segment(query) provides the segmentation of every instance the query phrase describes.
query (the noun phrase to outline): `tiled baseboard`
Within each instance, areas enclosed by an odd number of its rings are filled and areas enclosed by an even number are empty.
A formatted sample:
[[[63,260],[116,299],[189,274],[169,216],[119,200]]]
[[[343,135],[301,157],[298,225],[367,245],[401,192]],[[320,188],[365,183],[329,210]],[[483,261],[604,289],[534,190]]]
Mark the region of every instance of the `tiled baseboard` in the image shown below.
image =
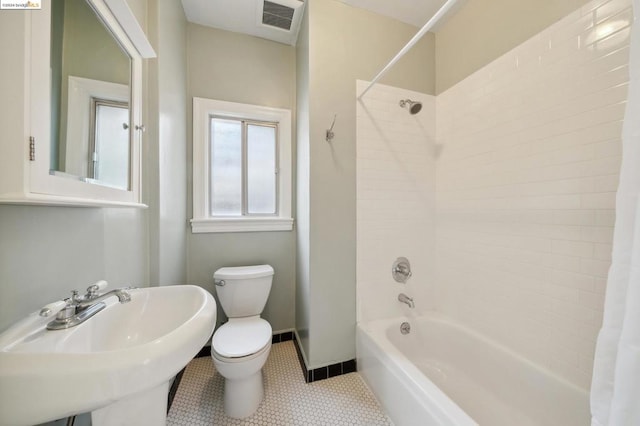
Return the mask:
[[[211,346],[209,345],[203,347],[194,358],[197,358],[211,356]]]
[[[287,331],[289,332],[285,332],[274,334],[272,338],[272,344],[274,343],[278,343],[293,340],[295,340],[295,336],[293,331]]]
[[[272,336],[272,344],[284,342],[293,340],[305,380],[308,383],[325,379],[356,371],[356,360],[354,359],[314,369],[308,369],[306,366],[300,350],[296,336],[292,330],[287,332],[277,333]],[[167,411],[169,410],[173,401],[184,372],[184,368],[177,375],[170,388],[168,399]],[[211,346],[204,346],[194,358],[206,357],[211,356]]]
[[[357,371],[357,367],[355,359],[337,363],[314,369],[309,369],[307,368],[295,334],[294,333],[293,339],[300,364],[306,382],[309,383],[345,374]]]

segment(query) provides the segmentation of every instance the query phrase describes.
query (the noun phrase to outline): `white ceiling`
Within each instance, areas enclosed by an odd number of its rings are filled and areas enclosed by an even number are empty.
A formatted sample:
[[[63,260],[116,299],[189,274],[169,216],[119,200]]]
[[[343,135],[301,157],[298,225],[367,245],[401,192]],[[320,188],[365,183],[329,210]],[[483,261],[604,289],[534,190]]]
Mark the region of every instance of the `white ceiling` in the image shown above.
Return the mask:
[[[447,0],[339,0],[352,6],[368,10],[421,28],[437,11]]]
[[[292,31],[286,31],[266,26],[261,24],[262,8],[262,0],[181,0],[188,21],[207,26],[256,36],[291,45],[295,45],[299,27],[295,17]],[[447,0],[337,0],[354,7],[365,9],[381,14],[421,28],[437,11]],[[293,4],[303,4],[296,0],[269,0],[276,3]]]

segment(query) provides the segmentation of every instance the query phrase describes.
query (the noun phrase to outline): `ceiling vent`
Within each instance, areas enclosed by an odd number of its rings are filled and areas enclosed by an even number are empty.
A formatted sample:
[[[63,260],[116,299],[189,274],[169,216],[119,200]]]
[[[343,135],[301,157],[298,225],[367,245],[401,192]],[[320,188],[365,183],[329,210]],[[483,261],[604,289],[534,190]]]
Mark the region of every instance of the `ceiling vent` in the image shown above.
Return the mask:
[[[261,19],[260,24],[267,27],[288,32],[292,34],[297,34],[303,8],[300,7],[304,4],[302,0],[261,0],[260,3],[258,19]]]
[[[262,19],[262,24],[282,29],[288,31],[290,31],[295,9],[290,7],[268,1],[264,1]]]

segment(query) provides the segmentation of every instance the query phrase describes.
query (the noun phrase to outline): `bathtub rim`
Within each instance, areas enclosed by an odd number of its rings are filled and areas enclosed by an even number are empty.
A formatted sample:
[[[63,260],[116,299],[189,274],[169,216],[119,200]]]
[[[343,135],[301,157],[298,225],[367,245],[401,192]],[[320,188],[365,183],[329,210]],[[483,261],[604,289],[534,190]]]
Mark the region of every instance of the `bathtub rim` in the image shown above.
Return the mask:
[[[440,313],[436,312],[426,312],[412,317],[402,316],[391,318],[373,320],[363,324],[358,323],[357,327],[371,334],[373,334],[387,341],[386,332],[388,326],[397,323],[398,330],[402,322],[409,322],[426,320],[444,324],[469,335],[485,344],[490,345],[503,352],[511,356],[546,375],[556,380],[565,386],[587,398],[589,397],[590,391],[579,386],[563,377],[558,375],[543,365],[535,362],[507,346],[464,324]],[[392,347],[396,349],[393,343],[389,342]],[[398,350],[400,354],[404,355]]]
[[[423,385],[427,395],[437,395],[437,401],[444,405],[436,411],[444,416],[445,421],[449,421],[448,413],[454,413],[456,409],[463,413],[472,423],[452,423],[456,425],[477,424],[455,401],[446,394],[400,351],[387,336],[387,331],[397,329],[398,334],[401,322],[415,323],[424,321],[439,323],[446,327],[450,327],[472,339],[476,339],[482,344],[488,345],[520,362],[544,375],[547,380],[554,380],[569,391],[575,392],[575,396],[588,402],[590,392],[563,377],[556,374],[544,366],[533,361],[505,345],[458,321],[435,311],[420,314],[412,317],[402,316],[391,318],[379,319],[357,324],[357,339],[363,336],[368,343],[375,346],[375,350],[384,358],[385,363],[390,364],[393,375],[408,385],[410,392],[425,406],[424,396],[419,396]],[[357,347],[357,358],[361,357],[360,348]],[[434,401],[429,401],[430,405],[434,405]],[[384,345],[384,350],[379,346]],[[442,401],[448,401],[450,405]]]
[[[402,382],[418,404],[442,425],[461,426],[479,426],[472,418],[410,361],[407,357],[388,340],[385,334],[388,326],[397,322],[410,321],[410,318],[400,317],[392,319],[377,320],[366,323],[369,327],[362,324],[357,324],[357,356],[359,366],[363,364],[361,360],[363,355],[359,344],[362,338],[362,343],[368,346],[384,364],[392,375],[398,380]],[[376,390],[371,389],[386,410],[389,417],[395,422],[387,403]],[[372,387],[366,376],[366,372],[362,371],[363,377],[369,386]],[[385,349],[381,347],[380,342],[385,342]]]

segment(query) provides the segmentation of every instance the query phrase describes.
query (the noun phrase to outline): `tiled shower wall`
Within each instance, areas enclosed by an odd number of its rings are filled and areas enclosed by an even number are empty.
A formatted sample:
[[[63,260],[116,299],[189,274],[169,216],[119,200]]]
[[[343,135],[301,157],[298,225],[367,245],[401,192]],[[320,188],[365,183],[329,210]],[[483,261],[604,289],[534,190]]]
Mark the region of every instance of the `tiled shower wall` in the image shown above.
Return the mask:
[[[357,318],[359,322],[419,313],[434,308],[433,289],[435,274],[435,97],[419,93],[376,84],[357,105]],[[391,275],[392,262],[399,256],[407,257],[411,263],[413,275],[405,285],[395,282]],[[421,101],[423,105],[420,113],[414,116],[399,106],[399,101],[408,98]],[[396,299],[401,291],[414,298],[416,309],[410,309]],[[357,93],[362,93],[367,82],[357,81]]]
[[[609,267],[614,220],[615,195],[621,157],[620,137],[627,90],[629,26],[633,18],[629,0],[593,1],[437,97],[437,139],[440,154],[437,163],[437,249],[436,308],[486,334],[581,387],[589,388],[597,332],[601,324],[606,276]]]

